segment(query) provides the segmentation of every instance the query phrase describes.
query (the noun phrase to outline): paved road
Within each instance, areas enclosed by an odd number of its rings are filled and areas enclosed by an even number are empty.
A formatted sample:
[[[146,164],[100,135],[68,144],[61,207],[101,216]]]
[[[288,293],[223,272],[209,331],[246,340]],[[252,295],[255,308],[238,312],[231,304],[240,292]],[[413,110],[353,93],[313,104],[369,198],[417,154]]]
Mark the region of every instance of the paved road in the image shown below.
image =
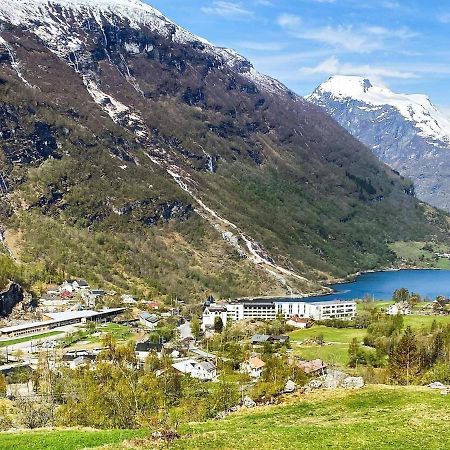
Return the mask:
[[[178,328],[179,334],[180,332],[180,337],[182,340],[186,338],[193,338],[190,322],[187,322],[186,320],[186,322],[179,326]]]

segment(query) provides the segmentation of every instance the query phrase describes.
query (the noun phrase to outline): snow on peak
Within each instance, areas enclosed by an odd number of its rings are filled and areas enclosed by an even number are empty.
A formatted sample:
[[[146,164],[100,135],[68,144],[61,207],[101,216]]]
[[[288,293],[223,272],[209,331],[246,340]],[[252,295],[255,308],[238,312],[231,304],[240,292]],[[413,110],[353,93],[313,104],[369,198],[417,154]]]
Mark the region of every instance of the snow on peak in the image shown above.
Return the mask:
[[[38,36],[55,53],[61,57],[65,57],[80,50],[85,47],[85,37],[81,30],[87,25],[87,20],[94,21],[103,30],[104,23],[115,24],[119,20],[128,22],[129,26],[138,29],[143,26],[164,36],[169,37],[175,42],[182,44],[200,42],[204,45],[205,51],[223,59],[224,63],[268,92],[288,92],[287,88],[277,81],[256,71],[250,62],[233,50],[216,47],[206,40],[195,35],[175,24],[156,9],[140,0],[0,0],[0,22],[6,22],[16,26],[24,27]]]
[[[426,95],[418,94],[404,94],[396,93],[385,87],[372,84],[368,79],[356,76],[346,76],[339,75],[331,77],[306,98],[311,101],[320,100],[325,95],[331,96],[334,100],[341,101],[346,101],[351,100],[360,102],[370,107],[376,107],[389,106],[397,109],[404,118],[409,121],[414,123],[419,130],[421,136],[444,142],[450,144],[450,119],[433,105],[430,100]]]

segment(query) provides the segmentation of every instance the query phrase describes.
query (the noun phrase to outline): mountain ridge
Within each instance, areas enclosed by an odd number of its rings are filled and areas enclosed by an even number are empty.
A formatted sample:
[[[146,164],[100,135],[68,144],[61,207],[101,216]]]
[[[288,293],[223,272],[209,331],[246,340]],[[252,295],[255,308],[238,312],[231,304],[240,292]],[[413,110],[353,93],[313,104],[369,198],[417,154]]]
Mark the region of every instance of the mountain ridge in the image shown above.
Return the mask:
[[[442,240],[447,225],[446,217],[419,204],[413,197],[412,183],[378,162],[369,151],[320,110],[269,77],[257,73],[248,61],[229,50],[213,47],[202,39],[176,40],[170,20],[156,17],[170,28],[139,26],[106,8],[99,14],[58,7],[59,3],[36,0],[31,4],[42,4],[44,21],[30,15],[30,24],[2,19],[0,36],[6,44],[0,52],[0,97],[5,105],[0,111],[3,156],[0,169],[8,187],[1,197],[4,227],[19,235],[23,262],[42,261],[49,276],[78,275],[123,288],[137,285],[153,295],[200,296],[206,294],[225,296],[318,291],[317,281],[391,263],[395,259],[386,242],[422,238],[425,234]]]
[[[426,95],[418,94],[397,94],[382,86],[374,86],[369,80],[362,77],[346,76],[334,76],[319,86],[305,98],[316,105],[322,107],[348,131],[373,150],[374,154],[393,168],[414,181],[419,198],[438,207],[450,210],[450,183],[448,179],[449,164],[447,154],[450,147],[450,121],[446,115],[437,109]]]

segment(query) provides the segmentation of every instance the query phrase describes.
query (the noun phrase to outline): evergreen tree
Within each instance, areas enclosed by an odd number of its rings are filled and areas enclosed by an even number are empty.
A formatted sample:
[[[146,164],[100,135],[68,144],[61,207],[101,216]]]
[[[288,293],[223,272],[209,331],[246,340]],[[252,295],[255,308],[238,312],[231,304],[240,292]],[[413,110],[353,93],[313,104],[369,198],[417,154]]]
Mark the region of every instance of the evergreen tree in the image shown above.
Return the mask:
[[[7,384],[5,376],[4,377],[3,373],[0,373],[0,397],[4,397],[6,395],[7,389]]]
[[[214,329],[216,333],[220,333],[223,331],[224,325],[222,320],[220,316],[216,316],[214,322]]]
[[[192,320],[191,321],[191,332],[195,339],[197,339],[200,337],[201,331],[201,327],[199,318],[197,316],[193,316]]]
[[[415,335],[411,328],[412,327],[407,327],[403,335],[389,356],[389,370],[391,378],[397,383],[409,385],[419,373],[420,367],[420,358]]]

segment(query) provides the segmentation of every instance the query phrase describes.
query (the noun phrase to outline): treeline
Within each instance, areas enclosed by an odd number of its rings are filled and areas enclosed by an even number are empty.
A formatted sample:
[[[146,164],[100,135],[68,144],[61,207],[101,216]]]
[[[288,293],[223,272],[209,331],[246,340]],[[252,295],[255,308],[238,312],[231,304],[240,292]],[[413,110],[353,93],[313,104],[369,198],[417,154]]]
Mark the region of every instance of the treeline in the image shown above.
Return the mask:
[[[450,325],[443,325],[434,320],[430,327],[414,330],[409,326],[405,328],[403,316],[399,315],[390,316],[367,304],[366,310],[372,318],[367,328],[367,333],[363,340],[364,347],[355,339],[349,344],[349,363],[350,367],[367,366],[373,368],[380,368],[385,381],[395,384],[407,385],[412,384],[427,384],[434,381],[450,384]]]
[[[73,369],[60,365],[54,365],[44,353],[40,355],[37,368],[30,376],[37,395],[33,397],[15,398],[15,419],[8,422],[10,427],[15,421],[28,428],[51,426],[79,426],[103,429],[118,428],[148,428],[154,431],[176,430],[180,423],[198,421],[219,417],[241,403],[246,395],[255,400],[268,401],[283,391],[287,381],[292,380],[298,385],[304,385],[308,379],[304,372],[288,362],[286,347],[266,344],[261,351],[261,357],[266,364],[262,376],[257,382],[251,383],[248,375],[239,372],[240,363],[251,355],[250,346],[236,341],[236,334],[224,331],[208,341],[209,350],[214,349],[219,356],[216,362],[220,376],[219,382],[204,382],[181,374],[172,368],[172,359],[166,355],[161,358],[151,353],[143,364],[139,362],[135,354],[133,341],[119,346],[110,333],[101,342],[105,349],[98,356],[94,364]],[[6,393],[6,385],[0,381],[0,395]]]

